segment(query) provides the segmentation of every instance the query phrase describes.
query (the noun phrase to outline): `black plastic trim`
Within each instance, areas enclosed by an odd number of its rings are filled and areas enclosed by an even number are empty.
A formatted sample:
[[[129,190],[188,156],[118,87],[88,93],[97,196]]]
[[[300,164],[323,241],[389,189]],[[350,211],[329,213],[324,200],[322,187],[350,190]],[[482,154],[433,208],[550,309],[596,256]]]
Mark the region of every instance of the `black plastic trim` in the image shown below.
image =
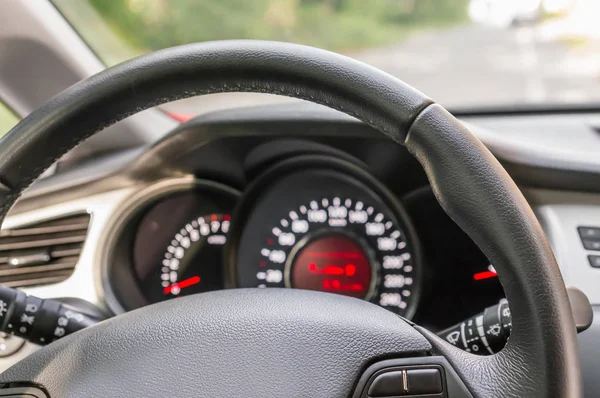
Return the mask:
[[[499,159],[502,164],[514,180],[520,184],[534,188],[569,190],[583,192],[600,193],[600,177],[599,173],[584,171],[558,169],[543,167],[539,167],[508,162]]]
[[[359,380],[355,388],[352,398],[368,398],[368,388],[376,376],[384,371],[402,369],[429,368],[437,368],[441,370],[442,378],[442,383],[444,390],[442,394],[436,394],[401,396],[413,398],[433,398],[437,397],[452,398],[472,398],[473,396],[449,363],[444,357],[438,356],[431,356],[429,357],[413,358],[391,359],[374,363],[365,370]]]
[[[26,382],[11,382],[3,384],[0,388],[0,397],[11,398],[50,398],[50,396],[46,390],[41,386]]]

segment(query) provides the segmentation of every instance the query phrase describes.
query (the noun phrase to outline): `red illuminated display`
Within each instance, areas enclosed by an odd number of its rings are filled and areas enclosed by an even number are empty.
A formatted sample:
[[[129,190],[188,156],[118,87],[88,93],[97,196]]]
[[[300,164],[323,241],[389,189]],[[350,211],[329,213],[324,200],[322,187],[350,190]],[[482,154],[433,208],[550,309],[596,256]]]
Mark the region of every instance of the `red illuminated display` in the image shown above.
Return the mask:
[[[291,272],[292,287],[303,289],[326,291],[359,298],[365,298],[371,285],[371,269],[368,258],[359,246],[354,241],[344,236],[337,235],[320,238],[310,243],[303,248],[295,259]]]

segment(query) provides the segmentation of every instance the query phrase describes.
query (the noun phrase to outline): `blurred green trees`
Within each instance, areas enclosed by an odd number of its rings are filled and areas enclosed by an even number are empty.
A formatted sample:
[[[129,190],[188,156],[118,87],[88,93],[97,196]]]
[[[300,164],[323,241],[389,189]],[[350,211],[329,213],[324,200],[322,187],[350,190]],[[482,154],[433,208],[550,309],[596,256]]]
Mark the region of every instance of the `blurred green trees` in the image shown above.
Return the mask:
[[[16,125],[19,120],[19,118],[0,101],[0,137],[7,133],[10,129]]]
[[[466,19],[468,0],[87,0],[117,34],[139,53],[186,43],[222,39],[259,39],[288,41],[312,45],[338,51],[352,51],[399,41],[407,32],[458,23]],[[77,0],[54,0],[63,8]]]

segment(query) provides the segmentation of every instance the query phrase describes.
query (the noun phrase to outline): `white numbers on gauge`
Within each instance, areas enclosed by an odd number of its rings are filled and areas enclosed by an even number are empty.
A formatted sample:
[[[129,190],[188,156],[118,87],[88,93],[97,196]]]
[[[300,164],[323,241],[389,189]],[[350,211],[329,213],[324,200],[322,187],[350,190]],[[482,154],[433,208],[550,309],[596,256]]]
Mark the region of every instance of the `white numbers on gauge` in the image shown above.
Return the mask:
[[[382,293],[380,296],[380,300],[379,304],[384,307],[388,306],[401,307],[402,309],[402,304],[406,305],[406,303],[402,301],[402,298],[400,294],[396,293]]]
[[[201,225],[199,230],[201,235],[203,236],[207,236],[210,232],[210,226],[207,224],[203,224]]]
[[[305,233],[308,231],[309,227],[309,223],[305,220],[295,220],[292,222],[292,226],[291,228],[293,233]]]
[[[272,250],[268,256],[268,257],[271,262],[281,264],[279,263],[284,263],[286,259],[286,253],[282,250]]]
[[[283,274],[281,270],[267,269],[269,270],[258,272],[256,276],[258,280],[264,280],[265,282],[272,283],[280,283],[283,279]]]
[[[329,207],[328,208],[328,212],[329,218],[338,219],[345,219],[349,210],[345,207],[339,206],[331,206]]]
[[[185,249],[189,248],[191,244],[191,241],[189,237],[184,237],[186,238],[182,238],[180,242],[180,245]]]
[[[385,275],[384,282],[384,286],[387,288],[402,288],[405,284],[405,278],[403,275],[387,274],[389,275]]]
[[[182,247],[176,247],[173,254],[177,259],[181,259],[184,257],[185,253],[185,249]]]
[[[383,261],[383,268],[386,269],[399,269],[403,267],[404,261],[401,256],[384,256]]]
[[[319,209],[321,210],[309,210],[308,213],[308,220],[309,222],[318,223],[323,223],[327,221],[328,215],[327,217],[327,213],[325,210]]]
[[[212,235],[207,238],[207,243],[211,245],[215,245],[220,246],[224,245],[226,242],[226,236],[224,235]]]
[[[366,223],[368,219],[368,215],[366,211],[362,210],[350,210],[348,214],[348,219],[350,223],[362,224]]]
[[[392,251],[396,249],[397,243],[395,239],[386,237],[382,237],[377,239],[377,243],[379,251]]]
[[[279,245],[284,246],[290,246],[294,245],[295,241],[295,235],[292,233],[281,233],[278,238],[278,241]]]
[[[384,224],[379,222],[374,222],[376,223],[366,223],[365,227],[365,231],[368,236],[380,236],[384,234],[385,232],[385,226]]]

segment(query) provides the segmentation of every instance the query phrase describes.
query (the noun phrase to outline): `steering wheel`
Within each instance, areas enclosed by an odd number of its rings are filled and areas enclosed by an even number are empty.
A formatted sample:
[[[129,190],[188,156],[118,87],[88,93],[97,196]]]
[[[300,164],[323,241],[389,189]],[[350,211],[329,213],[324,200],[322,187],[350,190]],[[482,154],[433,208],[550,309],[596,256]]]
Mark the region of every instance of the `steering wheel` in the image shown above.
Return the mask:
[[[50,397],[163,396],[327,397],[376,396],[375,379],[382,375],[401,376],[404,382],[413,369],[438,369],[444,390],[436,396],[513,397],[580,397],[582,393],[576,333],[564,283],[544,233],[519,189],[485,146],[441,106],[400,80],[355,60],[323,50],[292,44],[255,41],[222,41],[188,45],[164,50],[117,65],[70,87],[25,118],[0,141],[1,216],[5,215],[20,193],[60,156],[96,131],[144,109],[186,97],[217,92],[257,92],[284,95],[316,102],[353,116],[390,137],[390,145],[403,144],[423,166],[440,205],[485,253],[497,270],[510,305],[514,325],[509,342],[501,352],[488,357],[476,356],[455,348],[428,331],[370,303],[356,299],[311,291],[268,289],[239,289],[206,293],[152,305],[113,318],[42,348],[0,375],[0,383],[30,382],[42,387]],[[393,384],[399,395],[414,394],[420,387]]]

